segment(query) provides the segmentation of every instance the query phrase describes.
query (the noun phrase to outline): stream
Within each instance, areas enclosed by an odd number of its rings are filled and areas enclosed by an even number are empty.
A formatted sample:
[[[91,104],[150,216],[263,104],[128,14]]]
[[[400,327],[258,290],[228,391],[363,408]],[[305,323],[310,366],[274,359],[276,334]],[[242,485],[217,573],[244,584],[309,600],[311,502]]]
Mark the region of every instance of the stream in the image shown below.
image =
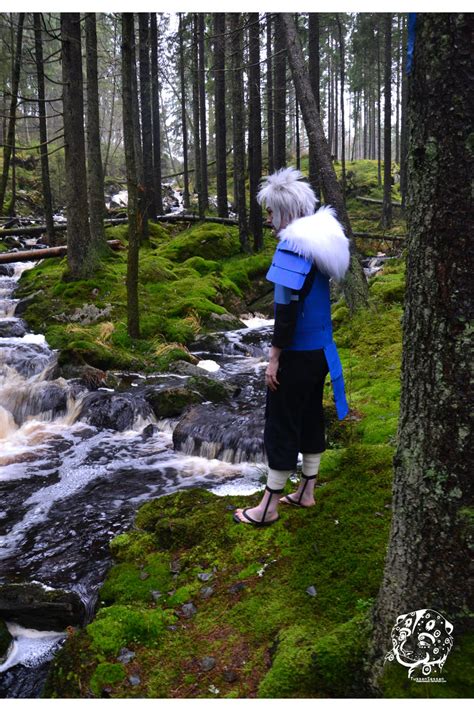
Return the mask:
[[[244,329],[199,338],[192,349],[199,360],[200,372],[231,385],[231,402],[226,405],[203,404],[195,406],[183,417],[158,421],[150,407],[143,406],[143,387],[182,382],[189,376],[176,374],[139,375],[127,374],[128,390],[119,392],[100,387],[95,393],[128,408],[129,422],[121,431],[95,426],[83,401],[91,394],[76,381],[58,377],[57,354],[49,348],[43,336],[30,333],[25,323],[15,313],[14,291],[23,270],[32,268],[35,263],[14,263],[0,273],[0,588],[10,583],[35,583],[42,588],[73,592],[83,606],[83,625],[93,618],[100,586],[112,561],[108,546],[110,539],[131,527],[137,508],[147,500],[190,487],[203,487],[219,495],[255,492],[265,471],[261,442],[264,395],[263,374],[273,322],[249,316]],[[66,631],[45,628],[45,622],[32,610],[29,624],[5,620],[14,641],[5,660],[0,665],[0,698],[39,698],[51,660],[65,639]]]

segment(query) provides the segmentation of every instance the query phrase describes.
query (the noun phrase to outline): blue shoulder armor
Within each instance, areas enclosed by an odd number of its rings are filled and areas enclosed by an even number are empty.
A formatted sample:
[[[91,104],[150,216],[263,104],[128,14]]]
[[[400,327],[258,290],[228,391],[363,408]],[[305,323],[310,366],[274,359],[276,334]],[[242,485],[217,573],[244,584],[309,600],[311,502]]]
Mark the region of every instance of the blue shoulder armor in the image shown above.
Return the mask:
[[[266,276],[267,280],[271,281],[278,285],[284,286],[296,290],[300,290],[304,284],[307,274],[311,271],[312,263],[289,249],[286,241],[282,240],[278,245],[274,254],[272,264]]]

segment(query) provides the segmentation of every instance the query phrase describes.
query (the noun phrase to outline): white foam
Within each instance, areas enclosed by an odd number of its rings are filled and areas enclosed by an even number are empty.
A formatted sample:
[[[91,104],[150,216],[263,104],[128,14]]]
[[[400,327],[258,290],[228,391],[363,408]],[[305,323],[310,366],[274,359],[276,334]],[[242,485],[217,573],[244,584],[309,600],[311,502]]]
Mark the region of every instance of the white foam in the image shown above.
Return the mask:
[[[212,360],[202,360],[198,362],[197,366],[207,371],[208,372],[216,372],[221,369],[220,368],[220,367],[216,361]]]
[[[9,631],[13,638],[13,643],[10,649],[10,653],[4,663],[0,665],[0,672],[3,672],[18,664],[21,664],[27,667],[35,667],[52,658],[54,649],[66,636],[65,632],[34,630],[36,629],[25,628],[15,623],[7,622],[6,624]]]

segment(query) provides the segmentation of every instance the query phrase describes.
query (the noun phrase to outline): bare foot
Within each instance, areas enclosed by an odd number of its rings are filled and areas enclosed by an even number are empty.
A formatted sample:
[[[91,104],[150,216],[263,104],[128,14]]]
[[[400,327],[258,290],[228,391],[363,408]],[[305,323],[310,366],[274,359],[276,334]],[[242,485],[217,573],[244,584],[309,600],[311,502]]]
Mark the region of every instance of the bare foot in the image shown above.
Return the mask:
[[[263,518],[263,508],[259,506],[252,508],[246,508],[245,512],[253,521],[257,522],[261,522]],[[248,520],[244,514],[244,509],[236,509],[234,513],[239,519],[241,522],[251,524],[251,521]],[[265,522],[275,521],[279,517],[277,511],[270,513],[268,510],[265,516]]]
[[[316,502],[315,502],[313,494],[303,494],[300,499],[300,494],[298,490],[297,491],[284,497],[280,498],[279,503],[290,505],[298,505],[302,507],[307,508],[314,506]]]

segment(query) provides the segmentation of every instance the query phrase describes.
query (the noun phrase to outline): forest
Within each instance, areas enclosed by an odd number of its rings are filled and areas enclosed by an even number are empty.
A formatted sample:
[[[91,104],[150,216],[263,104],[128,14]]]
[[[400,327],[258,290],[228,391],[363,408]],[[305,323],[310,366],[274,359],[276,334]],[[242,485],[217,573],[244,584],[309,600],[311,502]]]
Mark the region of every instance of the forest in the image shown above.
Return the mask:
[[[472,483],[469,474],[469,244],[472,203],[467,176],[472,175],[472,14],[338,12],[4,13],[0,14],[0,696],[6,698],[459,698],[473,695],[469,667],[474,646],[469,548],[472,543]],[[316,507],[307,511],[287,511],[275,525],[258,531],[232,523],[232,510],[256,502],[267,472],[262,435],[266,398],[263,375],[274,323],[273,287],[266,278],[277,241],[258,198],[262,178],[290,165],[300,171],[322,205],[331,205],[350,242],[350,266],[342,283],[330,283],[332,323],[346,381],[350,415],[339,423],[330,393],[324,389],[327,446],[316,484]]]

